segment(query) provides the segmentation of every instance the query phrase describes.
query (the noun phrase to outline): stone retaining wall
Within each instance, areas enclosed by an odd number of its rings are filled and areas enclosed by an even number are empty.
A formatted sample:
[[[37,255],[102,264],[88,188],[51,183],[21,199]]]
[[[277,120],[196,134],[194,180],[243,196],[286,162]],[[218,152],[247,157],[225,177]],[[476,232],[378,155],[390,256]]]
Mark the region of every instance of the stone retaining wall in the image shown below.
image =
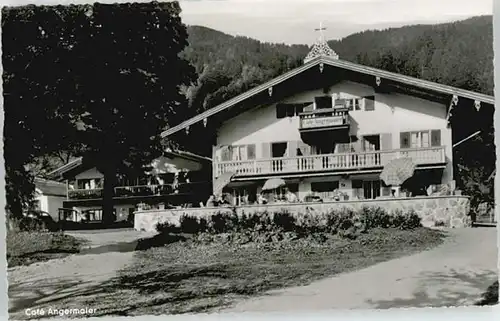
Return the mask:
[[[236,212],[241,215],[243,213],[248,214],[265,211],[272,212],[277,212],[285,210],[294,215],[302,213],[325,213],[334,210],[339,210],[343,208],[350,208],[354,210],[359,210],[364,206],[385,208],[389,213],[396,210],[408,211],[412,209],[422,218],[422,225],[429,227],[436,226],[436,223],[441,222],[444,226],[457,228],[462,227],[469,227],[471,223],[469,216],[469,199],[465,196],[431,196],[427,197],[397,198],[357,201],[344,201],[317,203],[280,204],[258,205],[252,205],[236,207]],[[152,210],[135,211],[134,226],[135,230],[152,231],[156,231],[156,223],[162,223],[167,222],[178,225],[181,216],[185,215],[206,217],[217,213],[226,212],[231,213],[233,208],[210,207],[212,208],[196,208]]]

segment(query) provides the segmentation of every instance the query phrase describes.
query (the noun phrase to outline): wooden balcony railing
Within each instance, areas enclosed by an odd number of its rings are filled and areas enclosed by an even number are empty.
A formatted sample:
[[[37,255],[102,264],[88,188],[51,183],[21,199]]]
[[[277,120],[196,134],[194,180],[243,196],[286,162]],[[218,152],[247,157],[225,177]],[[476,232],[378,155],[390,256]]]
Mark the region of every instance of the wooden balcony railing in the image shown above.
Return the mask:
[[[114,197],[140,197],[151,196],[168,195],[177,193],[181,194],[196,193],[202,192],[203,190],[211,188],[211,182],[192,182],[188,183],[179,183],[176,188],[173,184],[153,185],[125,186],[114,187]],[[103,188],[99,189],[76,189],[67,191],[69,199],[99,199],[103,197]]]
[[[306,112],[300,114],[300,129],[309,129],[316,128],[333,127],[340,126],[349,125],[349,121],[348,110],[344,108],[330,108],[328,109],[323,109]]]
[[[245,161],[227,161],[215,163],[215,176],[217,177],[224,173],[229,172],[235,173],[238,175],[255,175],[270,174],[293,173],[302,173],[324,171],[358,169],[378,167],[382,167],[394,159],[402,157],[410,157],[417,165],[445,163],[445,154],[444,147],[428,147],[430,148],[408,149],[378,151],[358,153],[345,153],[277,158]]]

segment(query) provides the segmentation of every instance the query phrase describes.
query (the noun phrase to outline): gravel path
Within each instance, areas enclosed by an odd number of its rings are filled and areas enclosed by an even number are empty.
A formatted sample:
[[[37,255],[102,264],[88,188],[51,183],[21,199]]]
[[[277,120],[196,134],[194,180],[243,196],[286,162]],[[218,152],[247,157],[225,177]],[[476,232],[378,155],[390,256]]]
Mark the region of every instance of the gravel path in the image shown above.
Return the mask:
[[[50,308],[64,309],[68,307],[60,304],[75,295],[91,295],[101,290],[100,285],[116,276],[117,272],[133,262],[133,250],[139,238],[150,237],[152,233],[137,232],[132,230],[116,231],[106,232],[99,231],[91,232],[68,232],[67,234],[88,240],[87,247],[99,254],[72,255],[61,259],[56,259],[27,266],[19,266],[8,269],[9,294],[9,310],[10,318],[19,319],[27,319],[26,308],[34,309],[39,308],[46,311]]]
[[[250,312],[297,311],[328,309],[348,309],[422,307],[441,307],[473,304],[481,295],[498,277],[498,264],[497,233],[495,228],[476,228],[474,229],[464,229],[448,230],[449,236],[444,244],[432,250],[375,265],[368,268],[319,281],[303,287],[299,287],[270,292],[265,296],[243,301],[223,312]]]

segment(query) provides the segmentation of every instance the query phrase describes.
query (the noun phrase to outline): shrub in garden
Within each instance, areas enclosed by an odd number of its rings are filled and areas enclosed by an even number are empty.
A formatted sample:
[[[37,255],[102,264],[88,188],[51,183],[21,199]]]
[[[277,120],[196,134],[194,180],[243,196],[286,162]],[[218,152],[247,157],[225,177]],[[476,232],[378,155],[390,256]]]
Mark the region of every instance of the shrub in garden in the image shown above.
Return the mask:
[[[179,229],[173,224],[169,222],[161,222],[163,223],[158,223],[156,224],[156,228],[157,232],[162,233],[173,233],[178,231]]]
[[[204,232],[208,229],[208,222],[203,218],[198,218],[193,216],[183,215],[180,219],[180,230],[182,233],[193,234]]]
[[[296,220],[287,210],[279,212],[273,214],[272,220],[272,224],[275,228],[288,232],[297,230]]]
[[[392,218],[390,214],[384,209],[379,207],[364,207],[361,209],[360,216],[362,221],[365,225],[365,229],[378,228],[389,228],[392,223]]]
[[[234,224],[235,218],[230,214],[218,212],[210,217],[209,224],[208,223],[210,232],[217,234],[223,233],[231,230],[235,227]]]
[[[400,210],[395,210],[391,216],[391,222],[390,227],[401,229],[403,230],[414,229],[422,226],[420,217],[416,213],[413,209],[408,212],[404,213]]]

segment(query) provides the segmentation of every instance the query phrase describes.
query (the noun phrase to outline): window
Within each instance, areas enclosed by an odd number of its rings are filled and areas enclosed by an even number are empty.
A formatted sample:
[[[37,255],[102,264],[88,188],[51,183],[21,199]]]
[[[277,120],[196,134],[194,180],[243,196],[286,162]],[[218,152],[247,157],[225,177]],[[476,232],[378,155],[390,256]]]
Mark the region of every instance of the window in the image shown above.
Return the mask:
[[[238,145],[232,146],[228,149],[229,151],[228,160],[237,161],[253,160],[256,156],[255,149],[255,145],[253,144],[249,144],[251,145]],[[223,160],[224,162],[224,157]]]
[[[317,193],[323,199],[331,199],[335,197],[334,191],[338,189],[339,187],[339,181],[332,181],[328,182],[312,182],[311,185],[311,191]]]
[[[311,185],[311,190],[314,192],[332,192],[337,189],[339,188],[339,181],[331,181],[329,182],[312,182]]]
[[[400,136],[400,148],[425,148],[437,146],[441,145],[441,130],[426,130],[423,131],[402,132]]]
[[[361,99],[359,98],[354,98],[350,99],[346,99],[346,106],[349,110],[350,111],[356,110],[357,111],[361,110]]]
[[[364,151],[368,152],[373,151],[380,150],[380,135],[372,135],[368,136],[364,136],[362,140],[363,142],[363,147]]]
[[[375,96],[366,96],[365,99],[365,103],[364,110],[367,111],[374,111],[375,109]]]
[[[309,105],[311,105],[311,101],[306,103],[284,104],[277,104],[276,107],[276,115],[278,119],[297,116],[304,111],[305,108]]]
[[[332,97],[330,96],[318,96],[320,97],[315,97],[316,110],[317,109],[326,109],[333,108],[332,99]]]
[[[380,196],[381,188],[381,181],[377,180],[375,181],[363,181],[363,195],[364,199],[375,199]]]

